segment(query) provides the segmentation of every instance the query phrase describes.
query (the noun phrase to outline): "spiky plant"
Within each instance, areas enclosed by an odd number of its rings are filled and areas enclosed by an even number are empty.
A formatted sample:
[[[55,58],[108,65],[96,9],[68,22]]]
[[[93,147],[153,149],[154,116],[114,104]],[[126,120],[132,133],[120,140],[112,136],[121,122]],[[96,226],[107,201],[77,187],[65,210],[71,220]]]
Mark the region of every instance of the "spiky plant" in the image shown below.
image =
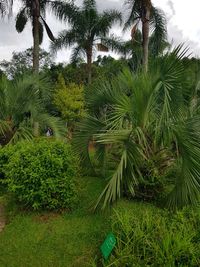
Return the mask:
[[[113,10],[104,11],[102,14],[98,12],[95,0],[83,0],[83,6],[81,7],[73,6],[75,7],[69,10],[69,4],[62,1],[60,2],[55,2],[53,5],[53,9],[58,18],[67,22],[71,25],[69,30],[65,30],[61,32],[56,40],[52,45],[52,50],[55,52],[64,47],[68,47],[73,46],[73,50],[71,58],[72,62],[81,56],[86,56],[87,60],[87,64],[88,82],[91,83],[91,72],[93,52],[95,45],[95,43],[104,40],[104,38],[108,36],[110,30],[114,23],[120,21],[121,23],[121,15],[119,11]]]
[[[22,4],[22,7],[18,13],[16,17],[16,28],[17,32],[21,33],[24,29],[28,21],[31,21],[32,26],[33,40],[33,69],[35,73],[39,72],[39,46],[42,42],[43,38],[44,27],[45,28],[47,33],[50,40],[54,41],[54,37],[53,34],[50,29],[45,20],[45,16],[46,10],[48,5],[50,5],[50,2],[46,0],[21,0]]]
[[[134,74],[126,69],[121,75],[111,82],[105,81],[100,82],[87,96],[87,100],[89,115],[80,125],[75,138],[75,147],[79,153],[84,166],[92,167],[89,150],[89,145],[92,141],[96,148],[97,156],[103,168],[108,160],[106,157],[109,151],[115,151],[114,163],[116,164],[114,170],[110,169],[108,173],[110,173],[108,183],[101,195],[97,204],[103,199],[103,207],[114,202],[122,196],[125,190],[134,195],[140,181],[145,181],[145,177],[151,178],[155,175],[159,177],[166,177],[170,178],[170,192],[167,197],[167,205],[172,208],[178,207],[197,202],[199,198],[200,187],[200,110],[198,93],[199,87],[192,92],[185,79],[185,72],[181,60],[187,51],[181,52],[181,47],[178,47],[170,54],[165,55],[162,59],[158,59],[150,68],[148,73],[141,72]],[[153,165],[148,168],[149,162]]]
[[[15,143],[21,139],[30,139],[41,134],[45,131],[46,127],[52,127],[55,137],[59,137],[63,135],[63,125],[59,119],[48,114],[44,107],[49,97],[49,90],[50,86],[46,79],[35,76],[26,76],[18,80],[10,81],[4,78],[0,79],[0,145],[5,145],[11,143]]]

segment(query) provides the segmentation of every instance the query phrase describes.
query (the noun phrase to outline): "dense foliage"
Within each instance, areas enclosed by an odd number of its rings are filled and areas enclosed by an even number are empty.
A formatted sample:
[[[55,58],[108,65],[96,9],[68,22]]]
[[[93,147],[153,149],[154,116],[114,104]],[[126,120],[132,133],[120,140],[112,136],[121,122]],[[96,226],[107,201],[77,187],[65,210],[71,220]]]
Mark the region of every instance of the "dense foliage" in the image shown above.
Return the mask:
[[[15,143],[19,140],[23,139],[27,139],[29,140],[35,136],[41,135],[45,133],[47,127],[51,127],[54,133],[54,137],[60,137],[64,135],[64,131],[63,124],[60,119],[56,117],[49,114],[46,108],[46,106],[49,102],[51,94],[51,86],[47,79],[43,77],[32,75],[25,75],[20,78],[13,81],[10,81],[3,77],[0,81],[0,145],[5,145],[11,143]]]
[[[19,143],[11,148],[15,151],[9,158],[8,163],[4,166],[5,170],[6,180],[9,192],[13,192],[17,199],[23,204],[36,210],[41,209],[69,209],[73,208],[77,201],[77,195],[76,180],[78,173],[78,165],[77,160],[73,155],[70,145],[62,142],[49,139],[44,139],[40,140],[36,140],[32,142],[25,142]]]
[[[12,146],[7,146],[6,149],[0,148],[0,186],[2,186],[3,184],[4,188],[6,188],[5,183],[6,185],[6,174],[5,176],[6,165],[8,164],[9,160],[13,155],[15,152],[15,151]]]
[[[24,75],[22,74],[26,73],[30,74],[32,71],[32,56],[33,50],[34,49],[30,48],[24,51],[20,52],[14,52],[12,53],[12,57],[10,61],[6,60],[4,60],[0,62],[0,66],[4,73],[11,79],[15,78],[17,76]],[[50,67],[53,63],[51,56],[48,52],[43,49],[40,49],[39,54],[40,71],[43,71]]]
[[[199,86],[191,90],[181,61],[186,51],[181,52],[181,47],[177,47],[173,53],[167,54],[152,65],[147,75],[141,72],[135,74],[127,70],[111,82],[105,81],[95,85],[87,96],[89,115],[81,124],[75,139],[75,145],[81,156],[84,166],[91,166],[89,154],[89,145],[91,141],[95,143],[97,156],[103,169],[107,165],[109,172],[109,178],[108,183],[99,199],[98,203],[104,198],[103,206],[113,203],[124,194],[130,193],[134,196],[139,191],[148,197],[148,193],[150,194],[165,190],[167,196],[166,203],[171,208],[175,208],[190,204],[195,204],[199,201],[200,181],[200,165],[199,161],[200,153],[200,141]],[[114,168],[109,166],[107,158],[109,151],[113,156]],[[164,179],[166,187],[161,187]],[[156,186],[153,193],[152,185]]]
[[[84,97],[83,86],[72,83],[71,83],[67,85],[66,86],[65,81],[61,74],[58,78],[58,80],[53,97],[53,101],[58,111],[60,112],[61,116],[66,122],[69,127],[73,127],[75,123],[81,119],[83,117],[84,113]]]
[[[0,4],[0,18],[16,14],[16,29],[19,33],[24,31],[27,23],[32,24],[33,48],[20,52],[14,52],[11,61],[0,61],[0,135],[0,233],[4,224],[4,207],[9,221],[12,215],[12,222],[0,235],[0,266],[41,266],[41,261],[43,266],[108,266],[125,267],[139,266],[195,267],[200,266],[200,217],[199,213],[200,179],[200,59],[189,57],[187,49],[180,45],[172,51],[167,36],[167,22],[164,13],[155,6],[152,0],[123,0],[128,10],[122,14],[119,9],[101,10],[96,0],[73,1],[61,0],[22,0],[16,2],[22,5],[12,14],[13,0],[2,0]],[[113,231],[118,241],[109,259],[105,262],[97,251],[108,231]],[[65,27],[56,38],[45,20],[50,11]],[[60,63],[53,63],[53,53],[64,48],[71,48],[70,64]],[[118,22],[124,31],[130,31],[130,40],[125,40],[110,33]],[[40,49],[45,30],[51,41],[50,53]],[[104,213],[90,213],[97,199],[96,207],[115,206]],[[82,174],[93,174],[97,177],[84,177],[77,179],[80,159],[82,163]],[[103,53],[115,51],[121,58],[116,59]],[[197,208],[177,210],[191,204],[195,204]],[[25,212],[25,207],[39,212]],[[63,212],[62,216],[55,213],[59,210]],[[159,209],[164,206],[172,210]],[[74,153],[74,147],[79,158]],[[114,204],[120,198],[124,199]],[[49,138],[40,138],[45,135]],[[100,56],[97,52],[103,52]]]
[[[117,245],[111,258],[106,266],[120,267],[123,266],[137,267],[144,266],[168,266],[173,267],[177,266],[188,267],[186,266],[196,267],[200,265],[200,233],[199,231],[200,217],[193,212],[186,210],[182,212],[172,215],[164,211],[151,206],[137,203],[130,205],[126,203],[117,208],[112,217],[112,230],[115,234],[117,238]]]

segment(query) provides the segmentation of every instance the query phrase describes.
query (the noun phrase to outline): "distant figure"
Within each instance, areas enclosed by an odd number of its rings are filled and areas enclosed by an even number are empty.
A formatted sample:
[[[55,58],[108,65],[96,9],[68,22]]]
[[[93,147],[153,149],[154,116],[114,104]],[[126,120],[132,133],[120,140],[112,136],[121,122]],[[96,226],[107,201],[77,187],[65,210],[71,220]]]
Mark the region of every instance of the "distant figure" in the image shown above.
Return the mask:
[[[46,136],[48,137],[53,136],[53,132],[51,128],[49,126],[47,129]]]

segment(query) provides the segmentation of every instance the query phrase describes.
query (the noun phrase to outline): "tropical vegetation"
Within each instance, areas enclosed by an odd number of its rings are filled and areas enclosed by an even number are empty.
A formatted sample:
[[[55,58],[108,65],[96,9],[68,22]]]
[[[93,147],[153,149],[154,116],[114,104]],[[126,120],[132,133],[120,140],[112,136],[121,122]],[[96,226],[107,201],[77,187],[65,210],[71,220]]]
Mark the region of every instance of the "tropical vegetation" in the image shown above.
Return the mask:
[[[163,11],[157,8],[154,1],[146,0],[124,0],[124,11],[113,4],[113,9],[102,9],[103,4],[94,0],[83,0],[80,5],[77,1],[57,0],[26,0],[16,1],[0,1],[0,18],[6,28],[14,19],[18,33],[32,28],[33,48],[24,43],[25,51],[14,50],[11,59],[1,58],[0,65],[0,266],[22,267],[57,266],[67,267],[144,266],[196,267],[200,265],[200,234],[199,230],[200,220],[199,200],[200,190],[200,59],[191,56],[192,49],[183,44],[175,47],[167,35],[167,20]],[[103,249],[112,235],[112,249],[108,256]],[[45,30],[49,38],[49,50],[46,50]],[[69,49],[66,57],[62,52],[65,48]],[[47,25],[53,16],[53,21]],[[63,62],[59,62],[60,55]]]
[[[199,182],[200,166],[198,160],[200,151],[199,142],[199,123],[200,119],[198,111],[198,85],[191,89],[187,84],[184,70],[181,60],[187,51],[182,51],[180,46],[171,53],[164,56],[160,65],[160,59],[152,65],[147,75],[142,72],[134,74],[126,70],[110,83],[103,81],[93,87],[87,97],[89,114],[81,124],[75,139],[75,145],[80,153],[84,165],[91,166],[89,155],[89,142],[94,141],[99,161],[102,168],[111,168],[110,179],[99,200],[104,197],[103,207],[112,203],[125,193],[138,194],[136,190],[148,198],[154,197],[151,186],[155,185],[155,191],[164,191],[163,181],[170,179],[168,183],[167,206],[174,208],[193,203],[198,203],[200,180]],[[115,167],[112,171],[113,164],[105,166],[106,158],[110,157],[109,150]]]
[[[83,7],[80,8],[76,6],[70,11],[68,7],[68,4],[64,3],[54,4],[55,13],[60,20],[68,20],[71,26],[69,30],[65,30],[59,33],[59,35],[55,42],[52,43],[52,48],[54,52],[61,48],[70,46],[75,45],[72,53],[71,60],[75,61],[84,54],[87,59],[87,63],[88,83],[91,83],[92,67],[92,62],[94,47],[97,42],[106,42],[106,44],[112,44],[112,38],[108,38],[109,31],[113,25],[115,23],[122,20],[121,13],[115,10],[104,11],[102,14],[98,12],[95,0],[83,0]]]
[[[133,25],[131,32],[132,42],[135,42],[135,35],[137,32],[139,23],[142,22],[142,42],[143,56],[142,61],[145,71],[147,71],[148,67],[149,49],[149,45],[153,45],[154,49],[154,53],[158,54],[161,48],[166,44],[167,40],[166,24],[165,17],[164,13],[153,5],[151,0],[127,0],[126,3],[130,8],[130,13],[128,18],[125,24],[124,30]],[[150,38],[150,31],[151,33],[151,44],[149,44]]]
[[[60,118],[53,116],[49,114],[45,107],[49,100],[50,96],[50,85],[47,79],[43,77],[38,77],[33,75],[29,76],[27,75],[13,81],[10,81],[3,77],[0,82],[0,145],[4,145],[17,142],[22,139],[27,139],[29,140],[45,132],[47,127],[51,127],[54,133],[55,137],[59,137],[63,136],[65,130],[61,121]]]
[[[43,36],[44,26],[49,37],[52,41],[54,41],[54,37],[52,32],[51,31],[44,18],[47,6],[48,3],[49,5],[49,1],[45,0],[40,1],[38,0],[29,1],[25,0],[21,0],[22,4],[22,6],[16,18],[16,28],[17,32],[21,33],[24,29],[28,21],[29,20],[30,20],[32,24],[33,42],[33,71],[38,73],[39,69],[39,46],[42,42],[43,40]]]

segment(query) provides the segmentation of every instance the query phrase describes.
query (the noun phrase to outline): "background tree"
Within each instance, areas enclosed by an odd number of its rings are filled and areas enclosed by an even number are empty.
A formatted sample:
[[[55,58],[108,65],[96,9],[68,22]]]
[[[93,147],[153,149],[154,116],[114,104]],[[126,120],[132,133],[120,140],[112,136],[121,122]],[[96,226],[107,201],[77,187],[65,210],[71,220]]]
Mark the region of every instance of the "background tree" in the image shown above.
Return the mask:
[[[16,20],[16,30],[20,33],[23,31],[29,19],[29,22],[30,20],[32,24],[33,42],[33,71],[37,73],[38,71],[39,73],[39,47],[42,42],[43,38],[43,34],[44,28],[43,30],[44,26],[49,37],[53,42],[55,40],[54,39],[53,35],[44,18],[48,3],[50,2],[46,0],[21,0],[22,4],[22,7],[17,15]]]
[[[129,7],[131,11],[127,20],[125,24],[124,29],[126,29],[131,26],[133,26],[131,33],[132,39],[134,43],[135,32],[141,20],[142,26],[142,40],[143,56],[142,60],[145,72],[148,68],[149,46],[149,40],[150,30],[152,27],[152,41],[154,44],[155,51],[159,51],[160,47],[163,45],[163,41],[166,41],[166,37],[167,33],[166,28],[166,22],[165,17],[162,11],[154,7],[151,0],[127,0],[126,3]]]
[[[66,84],[64,78],[60,74],[56,86],[55,91],[53,95],[53,102],[57,109],[60,113],[61,116],[65,121],[68,127],[68,130],[72,131],[76,123],[82,119],[85,113],[84,106],[84,95],[83,86],[81,85],[77,85],[73,83]]]
[[[21,52],[13,52],[11,61],[4,60],[0,62],[0,66],[7,76],[7,77],[12,79],[25,73],[30,73],[32,70],[32,60],[33,50],[34,49],[30,48],[26,50]],[[46,51],[40,48],[39,53],[39,70],[42,71],[47,69],[50,68],[53,63],[53,61],[50,54]]]
[[[121,13],[115,10],[104,11],[101,15],[98,11],[95,0],[84,0],[82,8],[74,6],[70,13],[67,4],[63,2],[54,4],[54,11],[60,20],[68,21],[71,26],[69,30],[65,30],[61,32],[56,40],[52,45],[52,48],[54,52],[64,47],[73,46],[73,50],[71,60],[74,61],[79,57],[83,55],[87,57],[87,63],[88,83],[92,82],[91,81],[92,69],[92,61],[93,53],[96,42],[104,39],[109,33],[109,31],[115,22],[121,21]]]

